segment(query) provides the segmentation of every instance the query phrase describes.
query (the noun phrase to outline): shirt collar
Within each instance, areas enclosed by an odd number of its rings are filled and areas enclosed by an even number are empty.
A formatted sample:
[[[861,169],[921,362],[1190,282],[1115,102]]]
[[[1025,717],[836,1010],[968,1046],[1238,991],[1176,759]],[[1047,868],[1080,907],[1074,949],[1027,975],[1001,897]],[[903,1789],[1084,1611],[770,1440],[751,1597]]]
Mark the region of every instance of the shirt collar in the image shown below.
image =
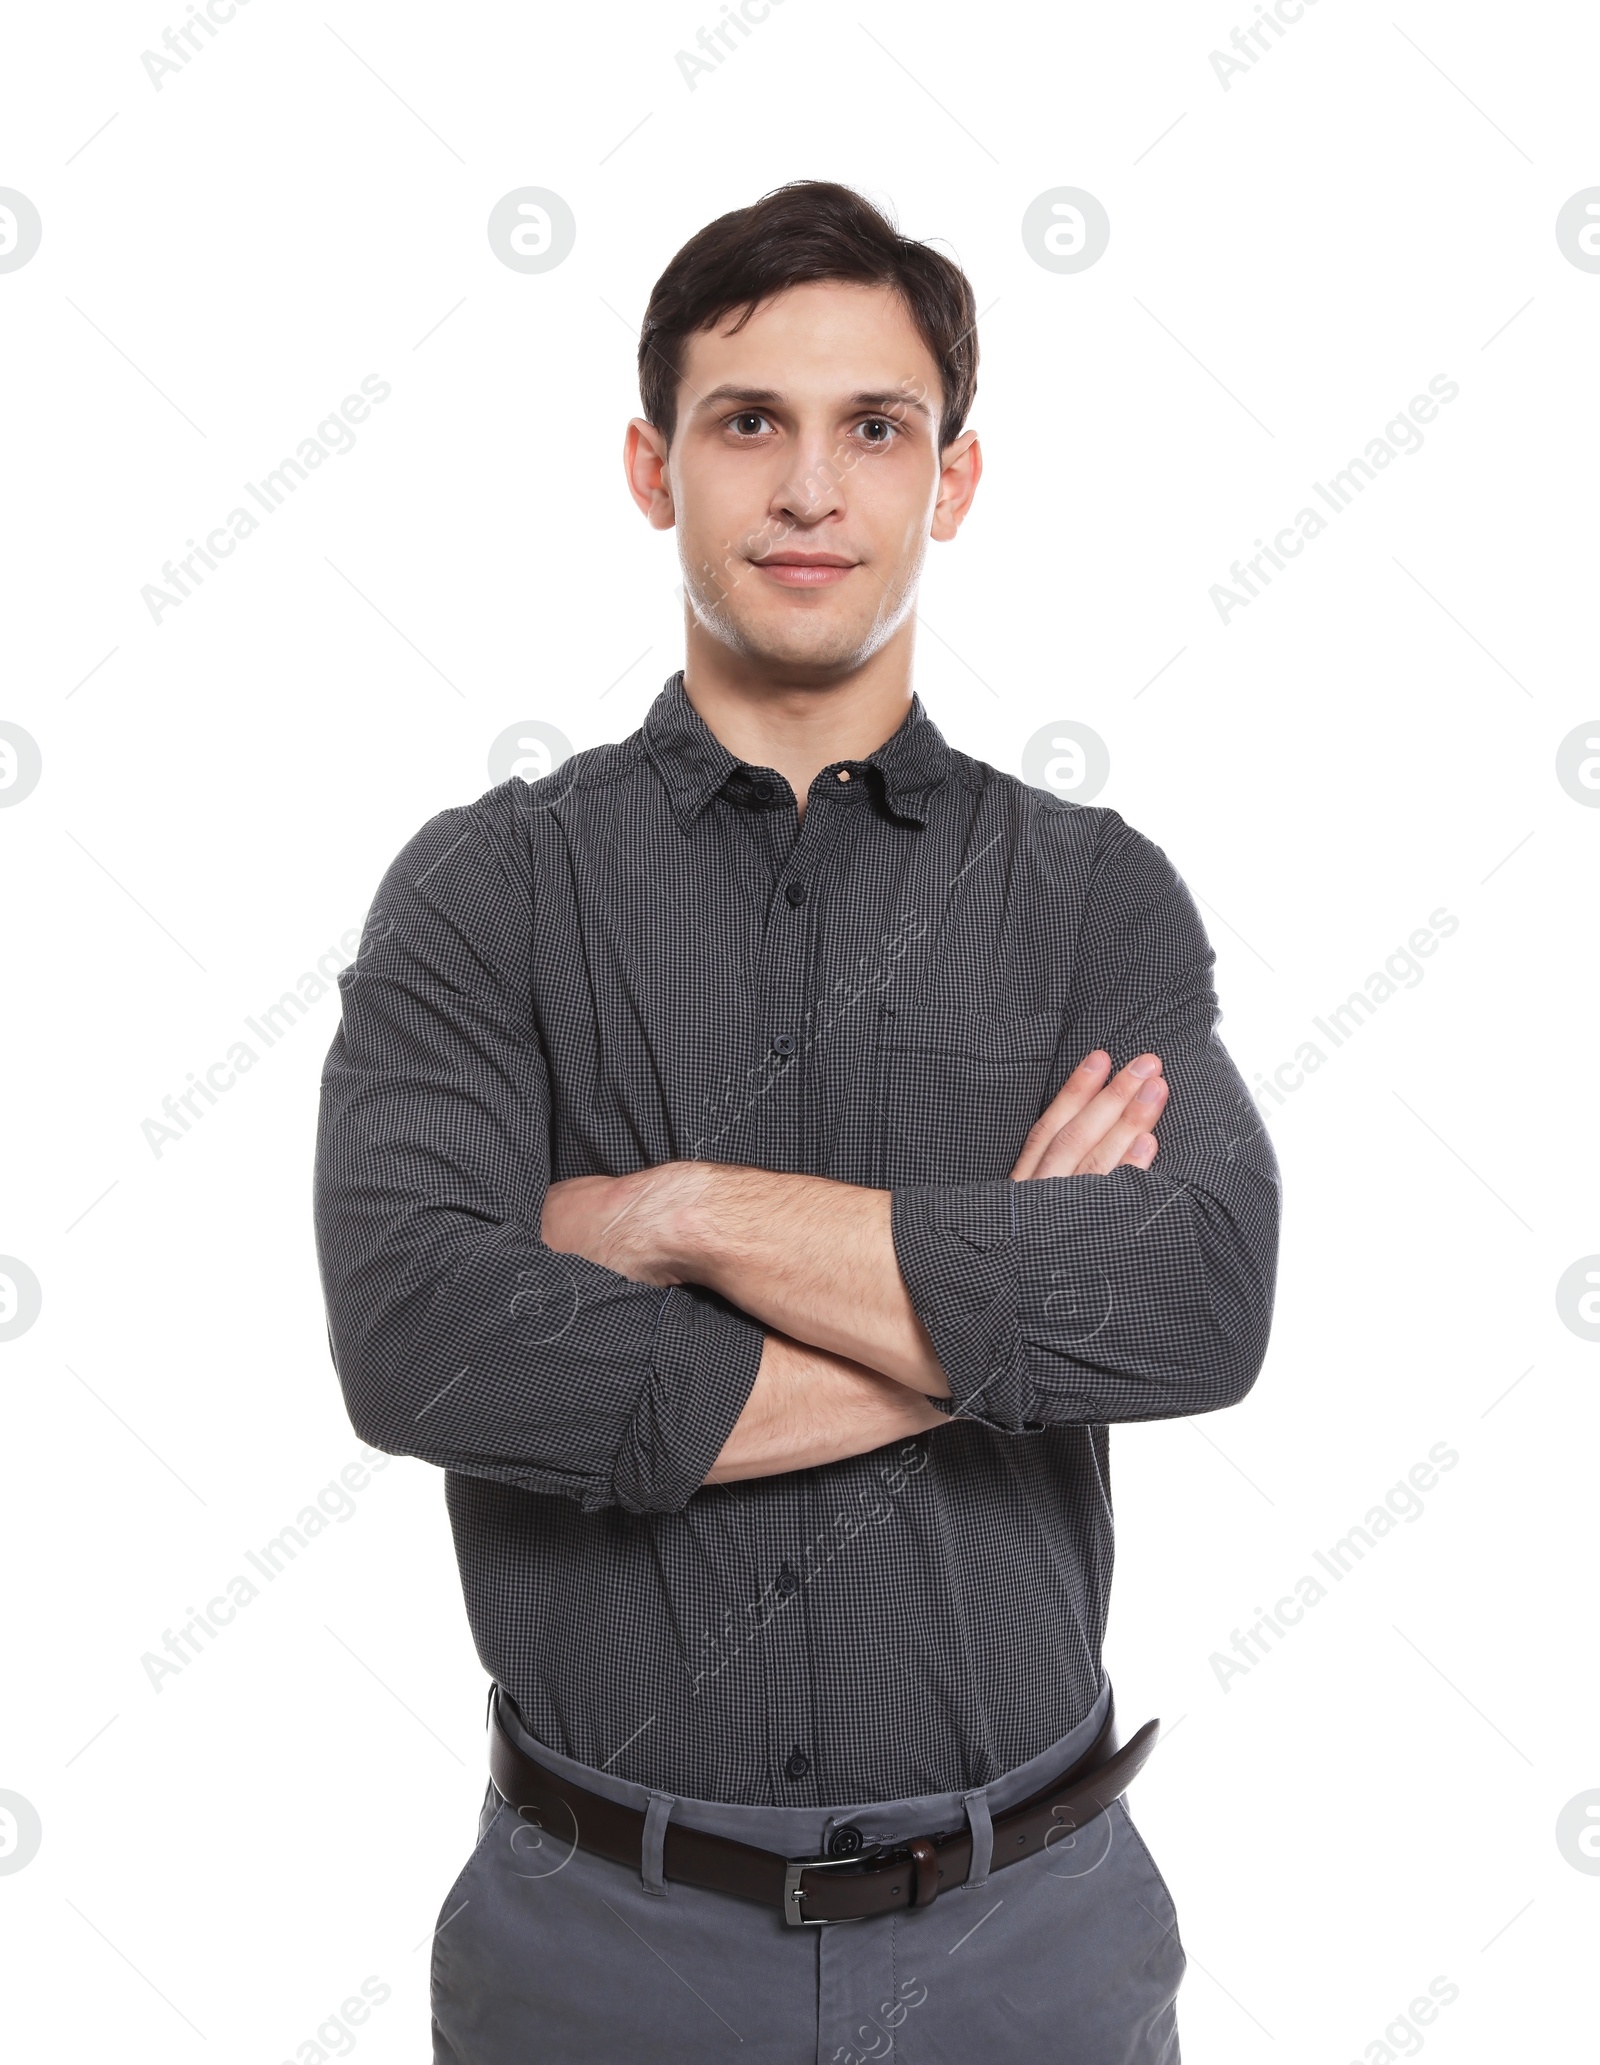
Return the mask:
[[[681,670],[669,679],[647,712],[642,728],[644,747],[662,779],[680,823],[687,829],[735,773],[751,767],[728,750],[710,729],[687,695]],[[951,750],[914,692],[907,714],[895,733],[861,761],[847,764],[875,769],[879,792],[895,814],[920,825],[926,821],[927,798],[950,774]]]

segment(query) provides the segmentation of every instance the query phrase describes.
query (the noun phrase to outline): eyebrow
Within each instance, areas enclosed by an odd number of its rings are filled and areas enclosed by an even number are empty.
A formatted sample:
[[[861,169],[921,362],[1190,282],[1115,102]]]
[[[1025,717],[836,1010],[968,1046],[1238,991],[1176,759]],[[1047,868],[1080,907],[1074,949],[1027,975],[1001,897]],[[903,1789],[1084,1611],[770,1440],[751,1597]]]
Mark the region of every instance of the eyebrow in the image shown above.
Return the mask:
[[[784,406],[785,398],[779,391],[728,384],[714,388],[698,398],[700,407],[711,408],[731,402],[754,408],[778,408]],[[931,420],[933,412],[925,402],[897,389],[859,391],[846,399],[850,410],[875,410],[887,413],[895,409],[914,411]]]
[[[926,402],[897,389],[869,392],[859,392],[849,399],[852,408],[889,410],[895,408],[911,410],[930,418],[933,413]]]

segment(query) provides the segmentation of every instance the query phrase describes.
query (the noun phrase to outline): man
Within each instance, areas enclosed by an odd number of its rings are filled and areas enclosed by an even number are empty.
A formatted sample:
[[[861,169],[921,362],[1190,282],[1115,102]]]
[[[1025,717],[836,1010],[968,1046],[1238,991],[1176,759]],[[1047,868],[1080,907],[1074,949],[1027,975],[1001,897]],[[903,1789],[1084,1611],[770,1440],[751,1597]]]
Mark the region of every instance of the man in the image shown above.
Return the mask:
[[[431,819],[380,886],[324,1075],[315,1205],[332,1349],[352,1420],[366,1442],[441,1465],[473,1636],[491,1680],[490,1784],[475,1850],[440,1909],[432,1969],[435,2061],[625,2060],[1069,2059],[1083,2065],[1173,2065],[1182,1954],[1171,1899],[1121,1799],[1157,1725],[1120,1740],[1100,1659],[1112,1564],[1108,1423],[1218,1410],[1248,1393],[1267,1349],[1277,1248],[1278,1172],[1246,1091],[1217,1037],[1211,954],[1192,900],[1163,853],[1109,809],[1072,807],[950,747],[911,688],[916,589],[927,541],[954,538],[978,486],[973,295],[959,269],[840,186],[804,181],[711,224],[678,253],[653,291],[640,344],[643,413],[626,433],[627,483],[652,526],[679,534],[687,657],[631,736]]]

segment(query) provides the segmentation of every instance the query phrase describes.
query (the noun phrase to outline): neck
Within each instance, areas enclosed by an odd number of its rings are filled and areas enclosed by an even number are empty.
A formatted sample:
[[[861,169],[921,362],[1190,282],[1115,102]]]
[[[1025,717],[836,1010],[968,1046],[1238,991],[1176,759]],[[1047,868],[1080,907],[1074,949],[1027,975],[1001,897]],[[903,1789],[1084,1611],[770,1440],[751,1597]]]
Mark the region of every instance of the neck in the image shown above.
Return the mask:
[[[686,628],[685,690],[692,705],[721,744],[742,761],[777,770],[791,784],[802,815],[811,783],[821,769],[838,760],[864,758],[897,732],[911,706],[914,621],[912,614],[870,658],[842,673],[776,663],[737,653],[707,633],[691,613]]]

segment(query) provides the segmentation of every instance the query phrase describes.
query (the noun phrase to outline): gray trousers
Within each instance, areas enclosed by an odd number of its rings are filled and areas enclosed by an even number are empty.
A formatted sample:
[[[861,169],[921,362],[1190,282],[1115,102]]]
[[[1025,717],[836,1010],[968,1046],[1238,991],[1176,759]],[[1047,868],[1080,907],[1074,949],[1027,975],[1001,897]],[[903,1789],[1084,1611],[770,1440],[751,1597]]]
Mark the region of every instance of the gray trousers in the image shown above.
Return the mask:
[[[992,1818],[1045,1785],[1094,1742],[1111,1692],[1105,1680],[1094,1710],[1051,1749],[981,1790],[826,1810],[680,1801],[571,1762],[533,1741],[503,1707],[502,1722],[526,1753],[581,1785],[648,1813],[645,1862],[637,1871],[577,1847],[572,1828],[534,1826],[488,1787],[475,1848],[440,1908],[431,1969],[434,2065],[586,2065],[586,2061],[762,2065],[857,2065],[896,2054],[903,2065],[1051,2060],[1061,2065],[1180,2065],[1175,1997],[1186,1967],[1171,1896],[1121,1799],[1081,1830],[1004,1870],[989,1870]],[[815,1928],[788,1927],[776,1909],[661,1877],[659,1843],[669,1817],[789,1856],[824,1856],[831,1831],[846,1822],[889,1841],[960,1826],[964,1814],[975,1838],[973,1877],[926,1908]]]

